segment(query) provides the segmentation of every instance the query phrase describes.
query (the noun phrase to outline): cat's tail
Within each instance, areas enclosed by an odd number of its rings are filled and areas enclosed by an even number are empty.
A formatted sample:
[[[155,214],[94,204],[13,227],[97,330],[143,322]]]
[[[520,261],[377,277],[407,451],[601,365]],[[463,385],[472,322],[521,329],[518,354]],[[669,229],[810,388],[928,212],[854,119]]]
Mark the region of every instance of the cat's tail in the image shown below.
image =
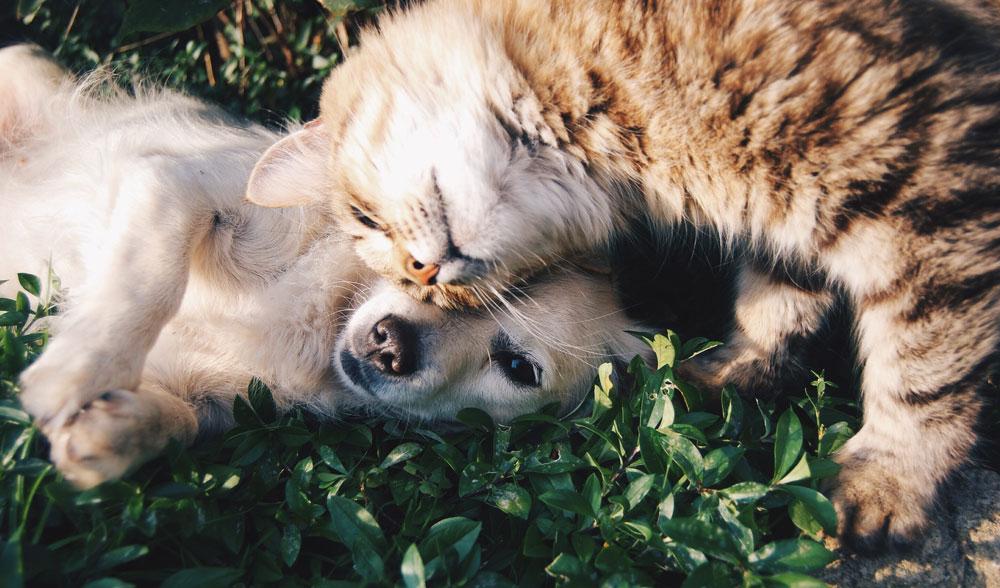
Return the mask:
[[[64,94],[60,91],[72,80],[71,74],[54,60],[44,49],[32,44],[19,44],[0,49],[0,158],[11,151],[24,141],[47,131],[59,109],[52,102]]]

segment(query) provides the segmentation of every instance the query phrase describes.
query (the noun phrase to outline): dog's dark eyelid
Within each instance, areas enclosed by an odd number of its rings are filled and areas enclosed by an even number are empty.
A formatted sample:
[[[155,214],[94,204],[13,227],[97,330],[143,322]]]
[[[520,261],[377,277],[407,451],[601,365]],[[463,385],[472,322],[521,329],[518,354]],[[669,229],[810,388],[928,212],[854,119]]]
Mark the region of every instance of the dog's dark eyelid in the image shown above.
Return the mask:
[[[543,370],[531,356],[514,342],[507,333],[500,330],[491,342],[493,364],[497,365],[507,378],[516,384],[529,387],[539,387],[541,383],[541,375]]]

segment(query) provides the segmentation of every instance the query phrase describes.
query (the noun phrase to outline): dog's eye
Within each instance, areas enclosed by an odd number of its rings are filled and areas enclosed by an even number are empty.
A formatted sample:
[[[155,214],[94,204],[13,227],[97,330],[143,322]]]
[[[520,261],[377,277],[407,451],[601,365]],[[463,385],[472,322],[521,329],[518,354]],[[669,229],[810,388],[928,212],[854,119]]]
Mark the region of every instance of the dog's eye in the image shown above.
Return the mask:
[[[381,225],[370,217],[362,210],[356,206],[351,205],[351,210],[355,219],[368,228],[375,230],[380,230],[382,229]]]
[[[495,354],[494,360],[508,379],[515,383],[530,387],[538,387],[540,384],[541,368],[535,364],[526,357],[509,351],[503,351]]]

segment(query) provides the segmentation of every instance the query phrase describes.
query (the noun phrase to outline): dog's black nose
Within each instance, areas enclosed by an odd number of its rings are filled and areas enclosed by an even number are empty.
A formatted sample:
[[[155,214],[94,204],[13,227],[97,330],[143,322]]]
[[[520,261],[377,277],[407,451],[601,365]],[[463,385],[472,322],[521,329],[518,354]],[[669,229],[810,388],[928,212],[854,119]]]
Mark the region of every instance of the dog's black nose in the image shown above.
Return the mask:
[[[418,340],[415,326],[405,320],[393,315],[389,315],[376,323],[366,338],[365,347],[365,355],[373,366],[383,373],[394,376],[408,376],[416,370],[417,364],[417,352]]]

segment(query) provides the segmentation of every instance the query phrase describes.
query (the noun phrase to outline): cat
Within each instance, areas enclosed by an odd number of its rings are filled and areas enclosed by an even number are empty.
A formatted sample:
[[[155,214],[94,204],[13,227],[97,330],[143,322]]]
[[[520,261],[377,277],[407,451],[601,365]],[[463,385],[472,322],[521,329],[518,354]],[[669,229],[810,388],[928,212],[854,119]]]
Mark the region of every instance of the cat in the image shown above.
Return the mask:
[[[940,487],[971,452],[988,374],[998,366],[1000,288],[1000,48],[995,3],[928,0],[841,2],[818,0],[434,0],[385,17],[327,82],[321,98],[321,123],[305,131],[332,172],[313,169],[310,183],[321,188],[323,201],[356,241],[356,251],[369,266],[419,297],[447,307],[479,304],[555,260],[589,258],[627,234],[634,220],[652,219],[664,234],[683,224],[714,232],[730,249],[753,252],[740,273],[734,331],[725,349],[684,367],[687,377],[711,389],[730,382],[746,392],[767,388],[785,364],[795,364],[795,347],[822,323],[838,290],[848,298],[855,314],[865,416],[863,429],[836,455],[841,467],[831,494],[844,542],[861,550],[910,544],[921,535]],[[312,198],[283,188],[276,178],[307,176],[292,166],[267,166],[266,158],[247,192],[252,202],[281,207]]]
[[[280,410],[298,406],[327,419],[359,412],[434,423],[451,421],[462,407],[476,407],[502,422],[556,402],[563,414],[572,411],[591,391],[595,365],[607,361],[626,362],[649,349],[625,330],[651,330],[625,315],[607,275],[565,265],[525,285],[520,297],[488,311],[449,311],[415,301],[369,271],[353,256],[351,242],[319,209],[267,210],[242,201],[246,182],[257,159],[281,135],[229,117],[220,109],[171,91],[139,87],[132,96],[99,73],[77,82],[36,46],[17,46],[0,50],[0,203],[5,213],[0,241],[0,296],[14,297],[18,270],[47,276],[50,268],[60,277],[59,313],[44,320],[53,340],[21,377],[20,400],[50,441],[52,461],[68,480],[82,489],[119,477],[161,452],[172,438],[184,444],[232,425],[232,401],[256,375],[270,387]]]

